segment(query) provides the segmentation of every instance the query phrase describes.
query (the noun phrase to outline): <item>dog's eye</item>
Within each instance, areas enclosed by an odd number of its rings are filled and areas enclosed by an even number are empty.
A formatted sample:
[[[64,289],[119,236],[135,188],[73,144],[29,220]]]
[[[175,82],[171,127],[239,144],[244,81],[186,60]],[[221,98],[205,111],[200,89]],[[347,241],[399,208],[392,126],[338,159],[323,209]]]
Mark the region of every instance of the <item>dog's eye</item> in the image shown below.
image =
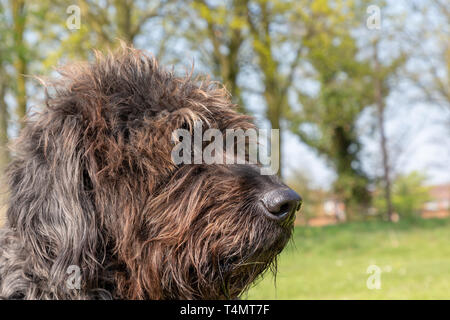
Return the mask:
[[[189,131],[191,130],[191,125],[187,122],[183,122],[180,127],[180,129],[183,129]]]

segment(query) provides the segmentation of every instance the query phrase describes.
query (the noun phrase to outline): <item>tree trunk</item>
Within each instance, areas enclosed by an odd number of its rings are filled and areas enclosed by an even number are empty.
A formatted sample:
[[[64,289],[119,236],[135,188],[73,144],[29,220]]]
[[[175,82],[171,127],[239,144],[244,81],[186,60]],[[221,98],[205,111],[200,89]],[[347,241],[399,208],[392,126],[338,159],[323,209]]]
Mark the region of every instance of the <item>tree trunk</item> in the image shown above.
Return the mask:
[[[7,105],[5,101],[6,88],[6,84],[2,81],[0,84],[0,175],[3,175],[3,172],[9,162],[8,138],[7,132],[8,126],[8,114]]]
[[[265,95],[267,106],[267,117],[271,125],[271,129],[279,129],[279,139],[278,144],[273,145],[269,146],[273,149],[274,148],[278,148],[279,152],[279,169],[277,175],[281,178],[283,177],[282,162],[282,140],[281,119],[282,115],[281,114],[281,108],[280,103],[277,102],[276,94],[266,89]]]
[[[14,47],[16,54],[14,58],[14,65],[16,73],[16,96],[17,106],[16,113],[20,121],[25,117],[27,109],[26,82],[25,76],[27,73],[27,67],[26,50],[23,39],[26,21],[25,2],[22,0],[14,0],[12,8],[13,12],[14,30]],[[25,123],[21,123],[22,127]]]
[[[0,74],[0,203],[6,203],[8,188],[8,184],[6,183],[4,173],[10,159],[9,155],[7,130],[8,120],[7,105],[5,101],[6,87],[5,78],[3,74]],[[0,227],[4,224],[5,218],[5,207],[0,207]]]
[[[380,147],[382,154],[383,177],[384,181],[384,189],[387,211],[388,220],[392,222],[393,216],[393,209],[391,193],[391,186],[390,171],[389,158],[386,134],[385,131],[385,121],[384,117],[385,105],[382,88],[383,84],[379,74],[381,70],[377,52],[377,43],[374,46],[374,58],[375,68],[374,87],[375,101],[377,109],[377,116],[378,124],[380,135]]]
[[[121,1],[115,1],[116,14],[116,18],[119,38],[125,41],[128,45],[133,44],[134,36],[132,33],[131,16],[132,9],[132,5],[127,1],[119,0]]]

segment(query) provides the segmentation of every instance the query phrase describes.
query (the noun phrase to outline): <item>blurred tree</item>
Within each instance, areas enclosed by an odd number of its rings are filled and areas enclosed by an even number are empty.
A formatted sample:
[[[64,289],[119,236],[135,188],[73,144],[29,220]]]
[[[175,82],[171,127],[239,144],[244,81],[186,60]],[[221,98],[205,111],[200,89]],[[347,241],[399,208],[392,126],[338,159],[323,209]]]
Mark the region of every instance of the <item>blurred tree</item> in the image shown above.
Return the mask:
[[[293,83],[295,74],[299,65],[303,51],[301,36],[305,26],[299,23],[297,19],[301,17],[303,1],[272,1],[258,0],[256,1],[246,1],[246,14],[251,36],[252,46],[256,56],[256,62],[258,70],[261,74],[264,87],[263,95],[266,105],[265,115],[270,123],[272,129],[283,129],[283,122],[290,107],[288,99],[288,93]],[[283,146],[282,134],[280,134],[279,144],[271,147],[280,149],[280,155]],[[288,47],[287,54],[283,54],[282,47]],[[278,173],[282,178],[282,165]]]
[[[249,63],[248,58],[242,53],[243,49],[244,43],[248,37],[246,30],[246,9],[244,1],[237,0],[227,1],[219,3],[213,3],[203,0],[196,0],[192,2],[192,9],[188,7],[184,14],[189,17],[188,22],[190,26],[186,32],[182,32],[182,36],[186,38],[191,49],[202,52],[200,57],[205,65],[210,66],[213,76],[224,84],[232,96],[233,100],[237,103],[243,112],[245,112],[245,107],[242,98],[240,85],[238,83],[238,78],[242,66]]]
[[[369,197],[366,189],[368,180],[361,168],[358,156],[360,147],[355,129],[355,123],[361,111],[373,97],[368,93],[373,91],[368,81],[369,67],[367,63],[357,61],[358,50],[355,39],[351,38],[350,31],[359,22],[358,18],[365,9],[366,1],[359,1],[355,4],[344,1],[298,1],[280,0],[276,1],[254,0],[239,1],[235,0],[221,2],[201,0],[195,0],[193,4],[194,14],[190,16],[192,28],[187,29],[184,35],[190,40],[191,46],[196,48],[201,45],[202,57],[212,68],[215,77],[225,83],[237,102],[243,105],[242,93],[256,93],[265,101],[264,117],[270,122],[271,128],[283,128],[285,124],[294,120],[292,127],[302,140],[329,158],[334,165],[340,178],[335,187],[348,203],[353,198],[360,204],[368,202]],[[292,112],[293,102],[289,100],[289,94],[301,80],[298,73],[306,73],[311,69],[315,69],[316,79],[323,87],[322,102],[326,99],[329,106],[321,109],[324,114],[317,117],[317,101],[310,101],[309,110],[300,117]],[[321,141],[321,146],[300,128],[300,124],[319,123],[334,140],[329,142]],[[255,89],[250,82],[238,81],[241,74],[251,74],[250,78],[261,80],[263,90]],[[307,104],[307,95],[301,94],[301,103]],[[282,148],[282,141],[280,136],[280,144],[274,148]],[[335,130],[330,130],[332,122]]]
[[[16,98],[17,107],[16,112],[19,119],[21,119],[26,115],[27,107],[27,102],[26,81],[25,77],[28,73],[29,55],[28,56],[29,51],[26,40],[24,39],[27,21],[27,7],[24,0],[12,0],[10,4],[12,12],[13,36],[14,42],[14,60],[13,62],[15,70]]]
[[[191,47],[196,48],[201,44],[201,55],[207,65],[212,65],[212,72],[217,79],[223,82],[244,111],[249,112],[249,108],[245,104],[243,93],[256,94],[264,101],[263,115],[269,122],[272,129],[282,129],[287,111],[290,107],[288,99],[288,93],[294,82],[295,74],[300,63],[303,52],[302,39],[305,27],[302,22],[300,13],[303,6],[311,5],[312,1],[301,1],[279,0],[275,1],[255,0],[232,0],[221,2],[201,0],[192,1],[194,14],[190,15],[191,27],[182,35],[191,42]],[[279,144],[271,147],[281,149],[282,143],[281,134]],[[241,76],[249,81],[239,81]],[[260,82],[262,89],[257,87]],[[282,175],[281,167],[278,174]]]
[[[21,121],[26,114],[28,102],[27,89],[27,76],[29,72],[29,68],[33,55],[33,51],[29,46],[26,36],[31,16],[28,5],[24,0],[4,0],[0,2],[0,43],[2,43],[0,50],[0,154],[0,166],[3,170],[9,161],[9,152],[7,146],[8,142],[9,122],[10,116],[14,115]],[[9,105],[7,96],[15,103],[14,107]],[[20,122],[22,127],[24,123]]]
[[[345,203],[348,215],[352,217],[362,209],[367,207],[370,201],[370,194],[368,190],[369,179],[363,170],[360,156],[361,144],[358,138],[356,123],[362,111],[373,102],[373,85],[369,76],[369,64],[367,60],[358,59],[359,50],[356,41],[350,33],[353,24],[356,20],[355,8],[351,7],[346,10],[339,10],[348,14],[337,15],[327,1],[320,1],[320,5],[311,7],[312,12],[308,13],[307,18],[313,20],[316,26],[315,31],[304,38],[304,44],[308,49],[307,58],[314,70],[314,78],[320,86],[317,92],[305,92],[300,88],[298,92],[298,98],[302,107],[300,111],[291,111],[291,129],[300,139],[326,158],[336,171],[337,178],[334,184],[334,191]]]
[[[373,85],[373,98],[376,109],[376,118],[379,135],[383,174],[382,180],[383,180],[386,208],[385,208],[389,222],[392,221],[394,208],[393,207],[391,192],[391,166],[389,152],[388,139],[386,134],[385,125],[386,98],[388,97],[390,92],[395,85],[392,81],[392,78],[396,75],[398,71],[405,63],[407,61],[406,54],[401,53],[389,63],[382,64],[379,57],[380,51],[380,43],[381,39],[379,37],[375,37],[372,42],[372,50],[371,69],[370,74]]]
[[[392,197],[393,207],[396,213],[398,213],[401,218],[408,219],[413,219],[419,217],[421,211],[425,203],[430,200],[429,188],[424,185],[426,178],[427,177],[423,174],[416,171],[406,175],[399,175],[394,181],[392,191]],[[386,199],[384,195],[384,186],[378,186],[378,187],[375,193],[374,202],[374,207],[381,213],[385,212],[386,206]]]
[[[10,43],[11,33],[7,27],[6,17],[4,4],[0,2],[0,43],[3,43],[0,47],[0,175],[9,161],[9,152],[7,147],[8,141],[8,121],[9,115],[8,106],[6,101],[6,97],[10,82],[10,76],[7,71],[7,66],[12,64]]]
[[[157,0],[149,1],[115,0],[107,1],[89,0],[81,1],[71,4],[64,0],[42,0],[40,5],[41,23],[35,27],[47,44],[52,44],[43,64],[47,67],[57,65],[61,57],[81,59],[85,59],[92,54],[93,48],[102,51],[119,45],[119,39],[130,45],[136,45],[137,38],[142,35],[149,23],[154,22],[160,26],[167,25],[171,20],[170,15],[179,1],[175,0]],[[163,33],[160,37],[154,54],[162,56],[166,48],[170,27],[159,29]],[[72,5],[78,6],[80,15],[80,23],[79,28],[68,28],[67,19],[76,12],[70,10]]]
[[[428,100],[437,105],[450,108],[450,7],[447,0],[436,0],[428,2],[416,1],[410,2],[413,12],[420,18],[411,26],[409,31],[404,33],[409,43],[416,59],[422,63],[416,63],[408,70],[408,74],[414,84],[420,87],[425,94]]]

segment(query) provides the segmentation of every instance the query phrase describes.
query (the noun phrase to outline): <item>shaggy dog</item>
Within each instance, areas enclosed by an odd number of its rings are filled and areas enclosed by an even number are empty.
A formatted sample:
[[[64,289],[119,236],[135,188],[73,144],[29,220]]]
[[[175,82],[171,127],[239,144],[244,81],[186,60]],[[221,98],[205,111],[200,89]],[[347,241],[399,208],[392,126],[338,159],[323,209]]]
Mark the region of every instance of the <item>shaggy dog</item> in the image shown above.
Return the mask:
[[[171,156],[173,147],[172,134],[177,127],[192,130],[194,121],[202,120],[203,126],[220,130],[254,128],[250,118],[236,112],[226,91],[220,86],[207,80],[199,81],[190,76],[180,77],[159,67],[154,59],[136,49],[124,48],[113,54],[97,55],[94,63],[69,65],[60,71],[61,77],[47,84],[45,107],[29,119],[14,145],[14,158],[7,171],[10,194],[6,224],[0,232],[0,297],[10,299],[237,299],[264,270],[275,270],[276,258],[290,237],[296,210],[300,202],[299,196],[272,176],[260,175],[257,165],[175,164]]]

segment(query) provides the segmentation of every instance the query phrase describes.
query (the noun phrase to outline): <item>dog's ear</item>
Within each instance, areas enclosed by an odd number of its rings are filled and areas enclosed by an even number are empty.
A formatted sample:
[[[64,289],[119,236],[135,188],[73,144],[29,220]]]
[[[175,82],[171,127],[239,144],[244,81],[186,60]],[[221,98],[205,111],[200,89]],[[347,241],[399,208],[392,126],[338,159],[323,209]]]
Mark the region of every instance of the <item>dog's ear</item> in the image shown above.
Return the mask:
[[[76,290],[66,285],[68,277],[77,269],[81,272],[81,288],[96,286],[85,281],[94,281],[104,245],[101,236],[101,226],[91,196],[92,183],[88,173],[84,147],[81,142],[83,130],[78,117],[60,117],[47,110],[46,114],[27,124],[15,145],[16,149],[15,158],[8,170],[10,203],[7,214],[9,227],[16,231],[19,241],[24,247],[31,273],[38,271],[40,274],[30,274],[34,281],[42,282],[56,297],[60,291],[70,295],[77,295]]]

